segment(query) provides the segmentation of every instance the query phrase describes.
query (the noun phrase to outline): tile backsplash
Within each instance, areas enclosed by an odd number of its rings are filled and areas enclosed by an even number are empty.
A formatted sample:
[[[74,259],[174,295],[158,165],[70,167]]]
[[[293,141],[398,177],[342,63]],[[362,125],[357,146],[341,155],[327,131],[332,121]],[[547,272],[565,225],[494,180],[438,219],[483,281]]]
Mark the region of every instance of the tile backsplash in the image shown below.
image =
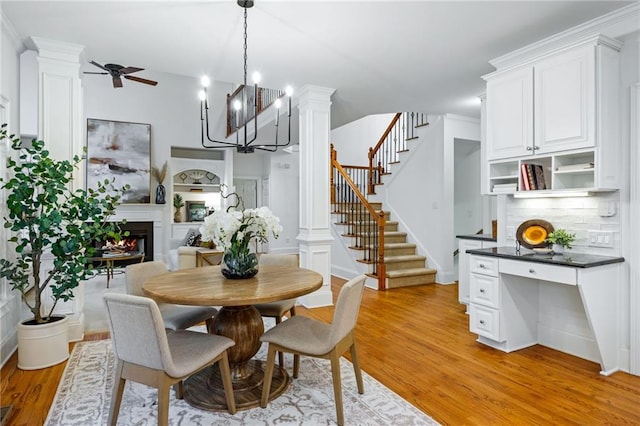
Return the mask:
[[[508,246],[516,244],[515,234],[519,225],[526,220],[535,219],[542,219],[551,223],[555,229],[563,228],[576,235],[576,239],[573,245],[572,251],[586,253],[614,256],[618,256],[622,253],[620,232],[621,226],[619,192],[599,193],[593,196],[585,197],[558,198],[518,199],[506,197],[506,229],[513,226],[513,237],[506,233],[506,242]],[[588,231],[611,231],[613,238],[613,247],[595,247],[589,246]],[[608,217],[600,215],[602,206],[615,206],[615,215]]]

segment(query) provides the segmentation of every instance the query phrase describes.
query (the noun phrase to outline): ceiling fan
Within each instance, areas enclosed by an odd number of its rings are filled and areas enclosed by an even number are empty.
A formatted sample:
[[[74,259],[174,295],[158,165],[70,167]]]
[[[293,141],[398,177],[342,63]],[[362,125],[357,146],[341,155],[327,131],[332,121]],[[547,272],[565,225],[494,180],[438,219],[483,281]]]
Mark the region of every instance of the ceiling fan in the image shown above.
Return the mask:
[[[158,84],[157,81],[150,80],[134,76],[128,75],[132,73],[144,70],[145,69],[134,67],[125,67],[115,64],[105,64],[104,66],[94,61],[90,61],[90,63],[106,72],[84,72],[84,74],[88,74],[111,75],[113,82],[113,87],[116,88],[123,87],[123,85],[121,77],[130,80],[154,86]]]

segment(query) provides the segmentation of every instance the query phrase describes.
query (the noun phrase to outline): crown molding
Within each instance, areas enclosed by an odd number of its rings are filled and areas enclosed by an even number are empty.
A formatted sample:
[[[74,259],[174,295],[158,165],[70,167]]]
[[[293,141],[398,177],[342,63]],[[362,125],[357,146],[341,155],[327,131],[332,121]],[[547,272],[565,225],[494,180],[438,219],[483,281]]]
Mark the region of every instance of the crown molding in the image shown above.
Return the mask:
[[[5,14],[0,10],[0,18],[1,22],[0,27],[2,28],[2,32],[7,35],[9,39],[16,48],[19,54],[28,49],[24,43],[23,43],[13,25],[9,20]]]
[[[640,22],[640,1],[629,5],[546,38],[504,55],[489,61],[499,72],[538,58],[546,54],[552,53],[589,42],[596,42],[618,50],[622,48],[622,43],[614,38],[639,30],[638,22]]]

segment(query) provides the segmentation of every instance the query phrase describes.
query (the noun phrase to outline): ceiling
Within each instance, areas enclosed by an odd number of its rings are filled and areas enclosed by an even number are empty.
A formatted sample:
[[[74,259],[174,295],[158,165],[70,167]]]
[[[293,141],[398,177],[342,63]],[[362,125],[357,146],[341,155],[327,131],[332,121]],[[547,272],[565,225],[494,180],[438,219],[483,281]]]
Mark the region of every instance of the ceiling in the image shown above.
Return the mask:
[[[477,98],[484,90],[482,75],[492,71],[489,60],[629,4],[629,1],[380,1],[315,1],[258,0],[248,13],[248,69],[261,71],[264,87],[278,88],[290,84],[295,88],[310,84],[337,89],[332,97],[332,128],[370,114],[409,111],[480,116]],[[30,35],[85,45],[86,59],[144,68],[149,71],[198,77],[205,73],[217,80],[240,83],[242,79],[242,10],[234,0],[186,1],[21,1],[1,0],[0,7],[24,42]],[[147,77],[144,71],[135,75]]]

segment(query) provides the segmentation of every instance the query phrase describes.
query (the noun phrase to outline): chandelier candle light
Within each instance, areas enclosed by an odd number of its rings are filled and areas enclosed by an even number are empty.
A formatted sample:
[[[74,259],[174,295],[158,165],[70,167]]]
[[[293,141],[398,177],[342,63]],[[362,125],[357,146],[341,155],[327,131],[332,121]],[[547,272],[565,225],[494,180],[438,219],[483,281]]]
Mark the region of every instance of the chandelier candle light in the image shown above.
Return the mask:
[[[268,207],[261,207],[256,209],[217,211],[205,218],[204,223],[199,229],[202,241],[212,241],[224,250],[223,261],[221,267],[221,272],[226,278],[235,279],[251,278],[258,273],[258,260],[256,254],[250,251],[250,243],[254,241],[266,243],[270,233],[277,239],[282,230],[278,217],[274,215]]]
[[[261,91],[258,85],[260,81],[260,73],[253,72],[253,88],[247,85],[247,9],[254,6],[253,0],[237,0],[237,4],[244,9],[244,32],[243,57],[244,63],[243,84],[241,94],[242,101],[237,99],[232,103],[235,111],[235,123],[236,141],[232,142],[215,140],[210,137],[209,126],[209,104],[207,90],[211,80],[206,76],[202,77],[201,83],[203,87],[199,94],[200,101],[201,141],[203,148],[230,148],[235,147],[239,153],[253,153],[256,149],[273,152],[290,144],[291,126],[291,98],[293,91],[289,85],[284,92],[288,98],[287,116],[288,120],[288,130],[286,142],[278,140],[278,135],[280,108],[282,106],[281,95],[273,103],[275,110],[275,138],[273,143],[265,143],[258,139],[258,128],[257,124],[258,108],[258,101]],[[253,120],[253,134],[249,136],[248,126]],[[249,108],[248,101],[253,94],[253,104]],[[240,141],[240,127],[242,128],[244,138]],[[207,142],[217,144],[207,146]]]

